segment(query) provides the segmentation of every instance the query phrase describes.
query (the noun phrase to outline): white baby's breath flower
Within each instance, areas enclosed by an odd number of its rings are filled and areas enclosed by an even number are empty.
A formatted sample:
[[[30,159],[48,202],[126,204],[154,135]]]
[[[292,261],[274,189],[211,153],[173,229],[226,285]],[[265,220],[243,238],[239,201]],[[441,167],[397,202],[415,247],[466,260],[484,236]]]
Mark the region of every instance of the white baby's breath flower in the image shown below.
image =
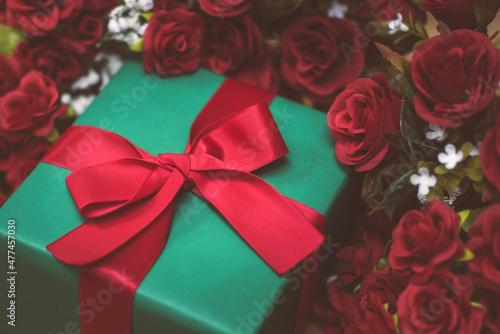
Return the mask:
[[[340,18],[344,18],[346,13],[348,12],[348,6],[345,4],[340,3],[336,1],[333,1],[327,13],[328,16],[331,17]]]
[[[437,182],[437,178],[433,175],[430,175],[428,169],[424,167],[423,167],[418,170],[418,174],[415,174],[410,177],[410,181],[413,185],[418,186],[418,195],[421,196],[425,196],[429,194],[431,188],[435,186]]]
[[[409,27],[403,23],[403,19],[401,13],[397,13],[397,19],[389,21],[388,24],[389,29],[390,29],[388,33],[391,35],[401,31],[402,32],[407,32],[409,31]]]
[[[100,79],[100,75],[94,70],[90,70],[89,73],[81,77],[77,80],[75,81],[71,87],[71,90],[76,90],[85,89],[98,83]]]
[[[444,127],[431,123],[429,123],[429,127],[431,131],[426,132],[426,137],[427,139],[432,140],[442,141],[447,138],[448,134],[446,131],[446,127]]]
[[[453,144],[447,144],[445,147],[445,152],[441,153],[438,154],[438,161],[445,165],[446,168],[450,170],[454,169],[459,162],[463,160],[464,156],[463,152],[459,151],[458,152]]]

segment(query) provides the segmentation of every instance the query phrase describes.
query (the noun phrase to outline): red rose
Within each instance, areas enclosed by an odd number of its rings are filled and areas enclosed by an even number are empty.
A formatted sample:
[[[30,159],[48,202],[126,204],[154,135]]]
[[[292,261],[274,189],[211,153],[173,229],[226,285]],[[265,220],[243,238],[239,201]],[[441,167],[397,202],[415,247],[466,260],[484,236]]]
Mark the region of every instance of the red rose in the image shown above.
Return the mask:
[[[93,16],[98,17],[102,17],[106,15],[113,9],[119,5],[118,0],[84,0],[82,10],[87,13]],[[155,3],[158,1],[156,0]]]
[[[484,322],[486,325],[492,332],[497,334],[500,333],[500,293],[486,290],[483,289],[478,293],[479,297],[479,303],[486,308],[486,314],[484,320]]]
[[[158,11],[162,10],[167,11],[179,8],[187,9],[188,5],[182,0],[155,0],[154,3],[153,11]]]
[[[60,20],[68,19],[78,11],[82,5],[82,0],[59,1],[53,0],[37,1],[39,0],[6,0],[7,12],[7,22],[12,25],[23,29],[28,35],[37,36],[43,35],[50,31],[54,30]]]
[[[360,231],[356,233],[355,242],[351,245],[344,248],[337,252],[336,256],[339,260],[344,261],[338,272],[338,281],[343,284],[349,284],[369,273],[380,258],[384,256],[385,248],[379,234],[375,231],[360,229]]]
[[[459,276],[455,276],[448,272],[446,274],[437,278],[425,285],[416,285],[410,284],[400,296],[397,303],[397,310],[401,332],[407,334],[477,334],[481,328],[484,312],[481,308],[475,307],[470,304],[470,299],[473,289],[472,283],[467,277]]]
[[[0,22],[5,22],[6,18],[6,0],[0,0]],[[1,192],[0,194],[1,196]]]
[[[360,286],[359,295],[362,305],[366,305],[369,301],[369,296],[377,296],[382,304],[388,304],[388,310],[391,314],[396,312],[396,304],[398,297],[408,284],[408,278],[405,276],[399,275],[388,266],[385,266],[382,270],[369,272],[363,279]]]
[[[326,298],[321,298],[314,306],[314,310],[319,316],[327,321],[325,329],[325,333],[329,334],[344,333],[354,333],[355,323],[361,321],[363,316],[359,302],[353,294],[342,290],[338,286],[335,280],[328,283]]]
[[[475,283],[487,289],[500,292],[500,203],[490,207],[482,212],[468,232],[470,238],[465,247],[474,253],[474,259],[466,262],[469,275]]]
[[[477,27],[477,22],[474,5],[475,0],[423,0],[424,5],[421,7],[430,12],[438,21],[442,21],[453,30],[460,29],[466,29],[475,30]],[[496,13],[498,10],[498,0],[487,0],[487,5],[492,13]]]
[[[51,133],[53,129],[53,122],[56,117],[64,115],[67,111],[67,107],[60,104],[58,91],[53,81],[47,76],[37,71],[31,71],[24,76],[21,80],[18,88],[9,92],[0,99],[0,136],[10,141],[16,142],[20,141],[32,132],[36,136],[45,136]]]
[[[10,167],[12,163],[14,156],[12,153],[13,149],[14,151],[15,144],[4,139],[4,138],[0,137],[0,171],[4,172],[8,170]]]
[[[153,71],[162,74],[180,74],[194,71],[198,68],[200,61],[200,43],[203,31],[203,20],[199,15],[183,9],[175,9],[171,11],[157,11],[151,19],[143,37],[144,53],[144,71],[147,72]]]
[[[71,22],[67,25],[63,35],[62,40],[67,46],[71,50],[82,53],[86,51],[88,47],[92,45],[99,40],[103,32],[103,22],[102,18],[84,13]]]
[[[7,196],[0,191],[0,208],[7,200]]]
[[[357,334],[397,334],[394,318],[386,309],[382,300],[378,296],[369,294],[363,297],[362,302],[362,312],[363,320],[355,323],[353,327],[355,328],[353,332]]]
[[[494,127],[488,130],[483,141],[479,147],[479,154],[480,164],[482,168],[484,174],[489,181],[500,191],[500,117],[498,117],[494,126]]]
[[[20,77],[20,71],[18,63],[16,59],[7,55],[0,54],[0,97],[4,95],[9,91],[17,87]]]
[[[51,145],[48,141],[42,138],[33,138],[28,141],[22,142],[16,145],[15,149],[11,152],[12,160],[10,167],[6,175],[6,179],[13,190],[16,190],[19,186],[33,170],[49,149]]]
[[[337,157],[342,163],[349,165],[355,165],[357,171],[365,171],[373,169],[382,161],[394,158],[400,152],[385,139],[385,132],[400,134],[400,119],[402,98],[392,90],[387,79],[381,73],[375,73],[371,79],[359,79],[350,84],[335,100],[329,111],[327,118],[328,124],[331,130],[331,134],[335,142],[335,149]]]
[[[280,78],[278,73],[268,58],[261,59],[263,60],[250,63],[234,72],[233,72],[231,76],[249,85],[263,89],[275,93],[279,91],[280,85]]]
[[[43,36],[45,37],[32,38],[20,43],[15,50],[15,56],[18,60],[24,73],[33,70],[38,70],[51,78],[60,90],[64,90],[70,87],[73,82],[81,76],[82,72],[82,67],[76,53],[69,51],[62,41],[54,37]]]
[[[404,22],[409,22],[410,13],[413,19],[418,18],[420,14],[417,6],[410,1],[404,0],[371,0],[369,1],[365,1],[358,11],[358,15],[361,19],[381,21],[381,22],[385,22],[397,19],[397,14],[401,14]]]
[[[439,275],[448,270],[454,260],[464,255],[464,246],[458,236],[457,229],[461,217],[440,201],[433,201],[420,212],[416,210],[410,211],[403,216],[393,232],[393,240],[388,259],[392,268],[403,273],[412,274],[410,279],[413,284],[421,284],[427,281],[432,277]]]
[[[423,42],[414,53],[411,67],[413,79],[418,90],[415,96],[415,107],[418,114],[427,121],[443,126],[454,127],[467,123],[476,115],[489,105],[493,98],[495,87],[500,79],[500,59],[499,54],[489,38],[484,34],[468,30],[458,30],[446,35],[435,36]]]
[[[358,47],[356,25],[350,21],[343,19],[314,16],[310,17],[303,17],[291,23],[283,32],[281,38],[281,72],[284,79],[292,88],[306,95],[314,101],[321,103],[331,103],[336,92],[344,87],[359,76],[363,68],[365,57],[365,49]]]
[[[207,41],[203,51],[203,64],[208,68],[216,73],[225,74],[229,72],[240,68],[247,63],[253,61],[261,61],[264,57],[264,49],[259,30],[255,23],[246,16],[241,16],[236,18],[223,20],[223,21],[216,19],[211,20],[207,32]]]
[[[199,0],[199,4],[202,10],[208,14],[213,16],[222,17],[226,17],[235,16],[240,14],[246,11],[252,4],[251,0]]]

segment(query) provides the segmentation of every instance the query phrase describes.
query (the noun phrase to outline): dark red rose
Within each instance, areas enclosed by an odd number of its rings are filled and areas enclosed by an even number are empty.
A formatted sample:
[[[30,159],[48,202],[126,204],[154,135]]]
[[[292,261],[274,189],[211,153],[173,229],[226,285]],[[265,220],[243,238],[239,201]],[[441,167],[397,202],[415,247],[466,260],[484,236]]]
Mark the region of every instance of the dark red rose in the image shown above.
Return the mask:
[[[354,333],[355,324],[363,320],[363,314],[359,302],[353,294],[342,290],[338,287],[337,282],[334,280],[329,283],[327,289],[327,296],[319,299],[314,306],[314,310],[319,316],[327,321],[325,329],[325,333],[331,334],[342,333]]]
[[[236,18],[226,19],[222,21],[218,19],[210,20],[207,28],[206,43],[203,50],[203,57],[202,61],[205,67],[217,73],[224,74],[242,67],[249,62],[257,62],[264,59],[264,50],[262,41],[259,30],[255,23],[246,16],[240,16]]]
[[[404,0],[368,0],[370,1],[365,1],[358,11],[358,17],[367,20],[375,20],[381,22],[385,22],[397,19],[397,14],[401,14],[404,22],[409,22],[410,13],[413,19],[415,19],[420,15],[418,7],[410,1]]]
[[[477,22],[474,5],[475,0],[423,0],[424,5],[421,7],[430,12],[438,21],[442,21],[453,30],[460,29],[466,29],[475,30],[477,27]],[[487,5],[491,12],[496,13],[499,7],[499,4],[498,0],[487,0]]]
[[[0,208],[7,200],[7,196],[0,191]]]
[[[390,219],[387,215],[384,210],[378,210],[370,214],[372,210],[371,208],[367,208],[366,213],[366,221],[369,226],[380,233],[382,237],[392,237],[392,232],[398,221],[396,218]]]
[[[15,149],[11,152],[12,160],[10,167],[6,175],[6,179],[13,190],[16,190],[19,186],[33,170],[49,149],[51,145],[48,141],[42,138],[32,138],[29,140],[16,144]]]
[[[474,259],[466,262],[468,272],[472,280],[477,284],[487,289],[500,292],[500,204],[491,206],[482,212],[468,232],[470,238],[465,247],[474,253]]]
[[[338,281],[342,284],[349,284],[364,276],[372,271],[374,266],[381,257],[383,257],[385,250],[380,235],[374,231],[361,229],[355,233],[355,240],[353,244],[344,248],[337,252],[336,257],[343,262],[338,271]]]
[[[380,334],[397,334],[396,330],[395,321],[392,315],[386,309],[382,300],[377,295],[368,294],[363,297],[361,301],[363,318],[363,321],[356,322],[354,325],[354,333],[359,334],[371,334],[375,333]]]
[[[67,46],[60,40],[54,37],[44,36],[45,37],[32,38],[20,43],[15,50],[15,56],[18,60],[24,73],[33,70],[38,70],[51,78],[60,90],[64,90],[70,87],[73,82],[81,76],[82,72],[82,67],[78,58],[77,54],[68,50]]]
[[[179,8],[187,9],[188,7],[187,3],[183,0],[155,0],[154,3],[153,11],[158,11],[162,10],[167,11]]]
[[[457,233],[460,216],[440,201],[433,201],[421,211],[415,210],[410,211],[403,216],[393,232],[393,240],[388,259],[392,268],[403,273],[412,274],[410,279],[413,284],[421,284],[436,276],[448,271],[449,268],[454,260],[464,255],[464,246]]]
[[[92,45],[99,40],[103,32],[103,22],[102,18],[84,13],[73,20],[67,25],[62,37],[62,42],[65,43],[66,47],[76,52],[84,53],[88,47]]]
[[[481,328],[484,312],[481,308],[470,305],[470,299],[473,289],[473,284],[467,277],[461,276],[455,276],[447,271],[443,276],[436,277],[435,279],[424,285],[416,285],[410,284],[400,296],[397,303],[397,310],[401,332],[407,334],[478,334]]]
[[[49,77],[38,71],[30,71],[21,80],[18,88],[9,92],[0,99],[0,135],[9,141],[16,142],[20,141],[28,135],[32,133],[36,136],[45,136],[51,133],[53,129],[53,122],[56,117],[64,115],[67,111],[67,105],[60,105],[58,91],[54,83]]]
[[[291,23],[283,32],[281,38],[281,72],[284,79],[290,86],[301,93],[306,95],[315,102],[322,103],[331,103],[336,92],[344,87],[359,76],[364,66],[365,54],[364,48],[360,48],[357,40],[356,25],[349,20],[334,18],[325,18],[317,16],[303,17]]]
[[[42,1],[36,0],[6,0],[7,12],[7,22],[12,25],[21,29],[30,36],[40,36],[45,34],[50,31],[54,30],[60,20],[69,19],[78,12],[82,5],[82,0],[66,0],[62,1],[52,0],[46,0]]]
[[[426,40],[419,46],[414,54],[411,67],[413,79],[418,90],[415,96],[415,107],[418,114],[427,121],[443,126],[456,127],[468,123],[475,116],[488,106],[494,96],[494,90],[500,79],[500,56],[490,39],[484,34],[468,30],[458,30],[446,35],[436,36]]]
[[[0,0],[0,23],[1,23],[5,22],[6,18],[6,0]]]
[[[56,0],[56,5],[58,6],[59,12],[59,18],[60,20],[64,20],[71,19],[77,16],[82,7],[83,3],[87,0]]]
[[[486,308],[486,314],[484,318],[484,322],[486,325],[493,333],[498,334],[500,333],[500,294],[497,292],[490,291],[483,289],[478,293],[479,303]]]
[[[363,279],[360,286],[359,295],[362,305],[366,305],[370,301],[369,296],[377,296],[382,304],[388,304],[388,310],[391,314],[396,312],[396,303],[399,296],[408,284],[408,277],[406,276],[400,275],[392,270],[388,265],[381,270],[368,273]]]
[[[385,139],[385,133],[400,134],[400,119],[402,99],[397,93],[392,90],[387,79],[380,73],[375,73],[371,79],[364,78],[356,80],[347,87],[335,100],[329,111],[327,118],[328,124],[331,130],[331,134],[335,142],[335,149],[337,157],[342,163],[349,165],[355,165],[357,171],[365,171],[373,169],[382,161],[394,158],[400,152]]]
[[[500,117],[498,117],[495,123],[494,127],[488,130],[483,141],[479,147],[479,154],[480,164],[482,168],[484,174],[487,179],[500,191]]]
[[[277,71],[271,63],[272,62],[268,59],[265,58],[257,62],[249,63],[245,66],[232,73],[231,76],[249,85],[256,87],[275,93],[279,90],[280,86],[280,79],[279,75]]]
[[[11,90],[17,87],[20,77],[20,72],[19,65],[16,59],[10,56],[0,54],[0,97],[4,95]]]
[[[82,11],[96,17],[102,17],[106,15],[113,9],[119,5],[118,0],[84,0],[83,3]],[[158,0],[155,0],[155,4]]]
[[[208,14],[213,16],[222,17],[226,17],[235,16],[240,14],[244,12],[251,6],[252,2],[251,0],[199,0],[199,4],[202,10]]]
[[[14,151],[15,144],[4,139],[4,138],[0,137],[0,171],[7,171],[10,167],[14,156],[12,153],[13,149]]]
[[[200,43],[203,31],[203,20],[198,14],[182,9],[175,9],[171,11],[159,11],[154,14],[150,21],[143,38],[144,52],[144,71],[148,73],[152,71],[161,74],[173,74],[175,75],[194,71],[198,68],[201,57],[200,53],[201,49]]]

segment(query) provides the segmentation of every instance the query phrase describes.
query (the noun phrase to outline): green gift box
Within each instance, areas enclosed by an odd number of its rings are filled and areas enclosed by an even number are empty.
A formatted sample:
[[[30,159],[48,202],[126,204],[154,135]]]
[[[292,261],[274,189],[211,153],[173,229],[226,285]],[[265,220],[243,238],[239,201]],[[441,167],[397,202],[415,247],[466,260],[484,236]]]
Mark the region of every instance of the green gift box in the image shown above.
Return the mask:
[[[189,191],[177,198],[168,244],[137,290],[133,304],[132,321],[133,333],[292,333],[300,291],[300,280],[309,274],[293,270],[281,276],[274,272],[242,239],[215,210]],[[80,315],[90,318],[101,310],[118,290],[112,286],[93,300],[79,301],[78,292],[79,267],[68,266],[56,260],[45,247],[87,220],[79,214],[64,180],[71,171],[42,162],[0,210],[1,224],[0,233],[2,249],[5,255],[2,266],[8,278],[12,276],[14,280],[3,280],[1,293],[5,296],[10,291],[7,302],[2,305],[7,314],[0,326],[0,333],[47,334],[80,333]],[[222,76],[203,70],[190,75],[162,79],[144,74],[139,63],[128,62],[75,124],[103,128],[123,136],[139,147],[154,155],[167,152],[182,153],[188,140],[190,126],[197,115],[224,80]],[[270,108],[290,153],[255,173],[283,194],[320,212],[329,218],[348,210],[344,203],[350,199],[347,172],[341,168],[336,160],[324,114],[276,96]],[[328,238],[320,262],[333,253]],[[7,260],[8,242],[15,238],[15,247]]]

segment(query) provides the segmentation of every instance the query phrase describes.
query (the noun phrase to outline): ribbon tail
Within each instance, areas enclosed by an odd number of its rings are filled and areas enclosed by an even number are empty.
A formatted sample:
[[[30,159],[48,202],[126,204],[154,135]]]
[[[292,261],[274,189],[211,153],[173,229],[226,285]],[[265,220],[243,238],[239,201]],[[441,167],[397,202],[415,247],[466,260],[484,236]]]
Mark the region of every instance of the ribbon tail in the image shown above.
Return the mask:
[[[107,215],[99,218],[89,220],[47,246],[48,250],[58,259],[68,264],[81,266],[88,265],[100,260],[109,255],[119,248],[123,246],[157,219],[169,204],[174,202],[174,198],[184,183],[184,177],[176,168],[170,176],[167,181],[153,198],[147,198],[139,202],[132,205],[125,210]]]
[[[287,271],[313,252],[324,241],[324,235],[317,230],[308,219],[310,215],[309,210],[306,214],[269,184],[261,179],[251,174],[242,172],[235,175],[227,175],[230,180],[213,179],[214,172],[192,171],[191,174],[200,194],[220,211],[242,237],[277,273],[281,274]]]
[[[82,268],[80,273],[79,286],[81,332],[91,334],[132,334],[132,314],[133,300],[138,287],[165,247],[169,234],[174,203],[171,203],[160,215],[156,220],[124,246],[119,251],[92,265]]]

